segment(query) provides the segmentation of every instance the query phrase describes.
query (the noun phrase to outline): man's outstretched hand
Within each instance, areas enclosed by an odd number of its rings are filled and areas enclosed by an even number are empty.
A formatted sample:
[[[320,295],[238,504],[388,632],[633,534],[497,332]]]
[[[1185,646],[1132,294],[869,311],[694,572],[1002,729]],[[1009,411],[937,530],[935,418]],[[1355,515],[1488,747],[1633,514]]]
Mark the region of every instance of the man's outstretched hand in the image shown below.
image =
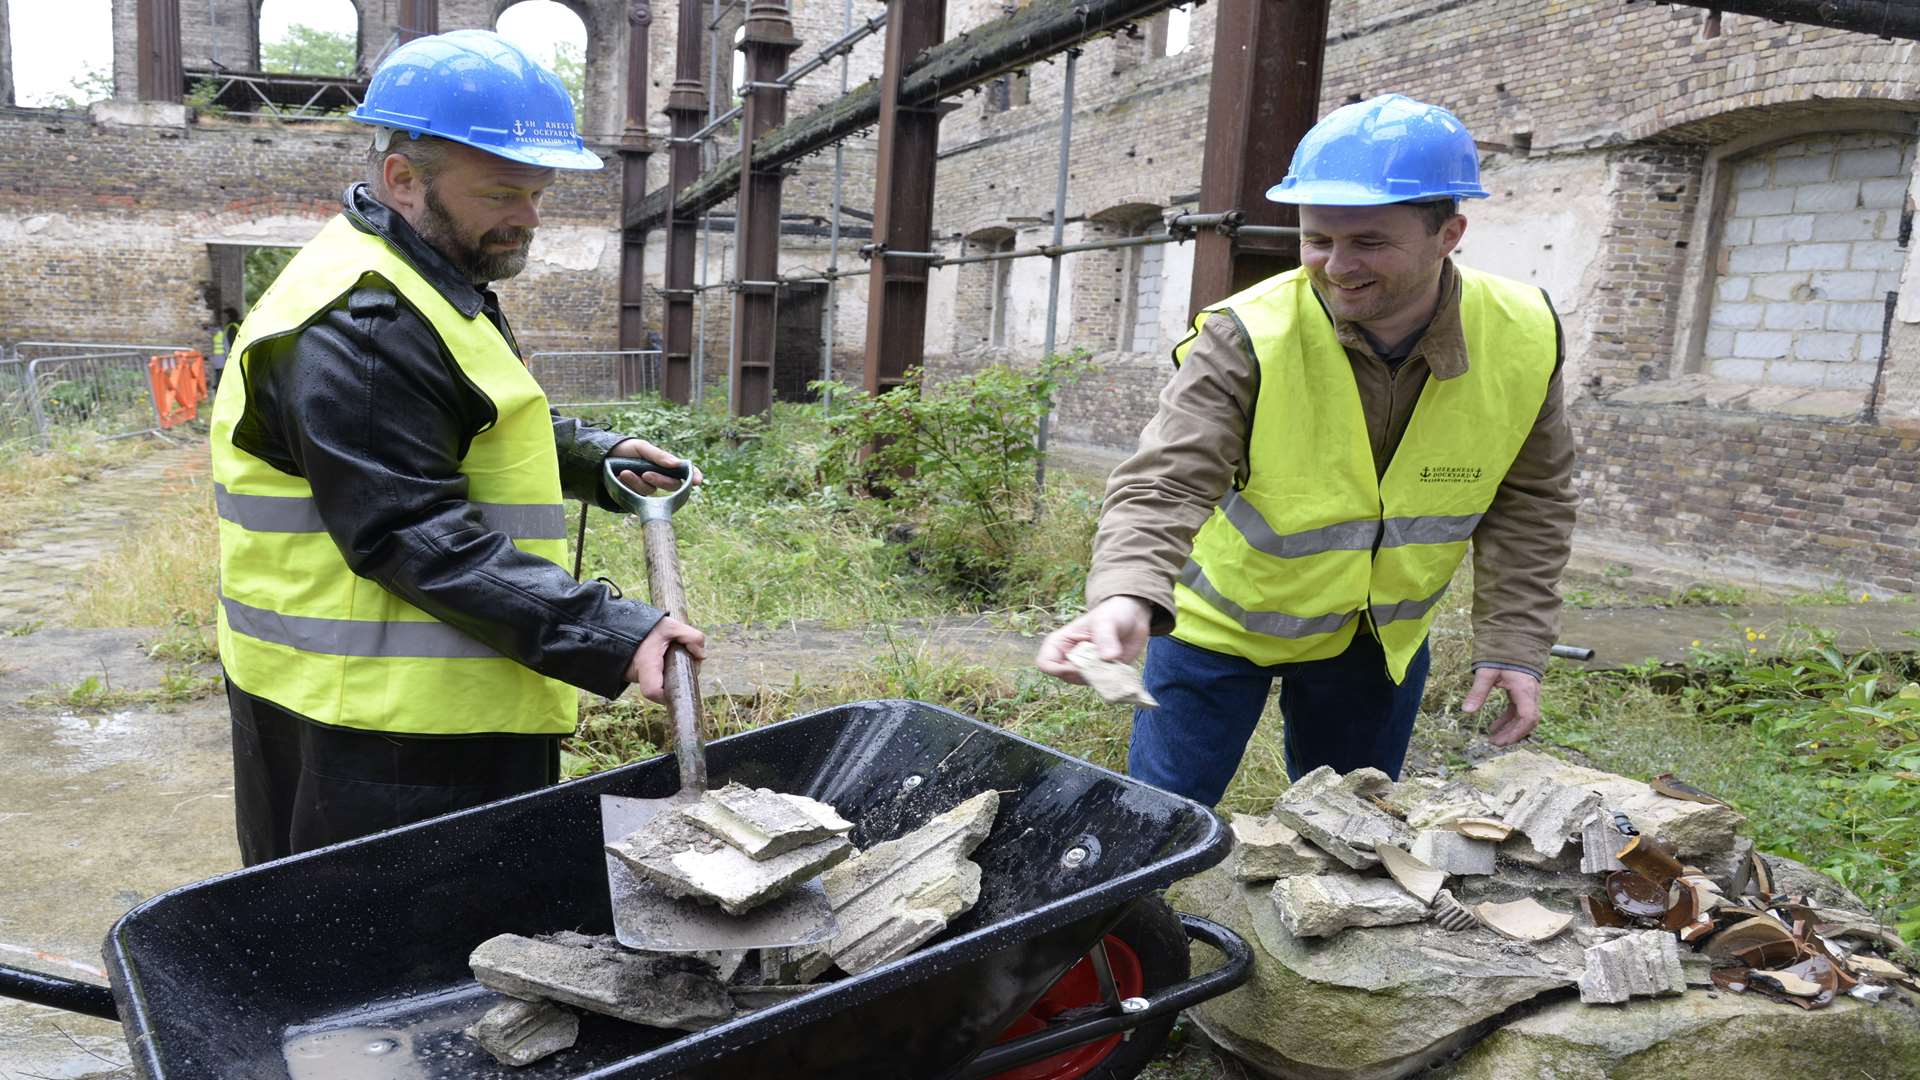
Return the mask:
[[[1132,663],[1145,647],[1151,623],[1151,608],[1147,602],[1133,596],[1117,596],[1109,598],[1047,636],[1036,657],[1036,666],[1044,673],[1071,683],[1084,684],[1085,680],[1067,658],[1067,653],[1076,645],[1089,641],[1094,643],[1102,659]]]
[[[1503,715],[1489,725],[1488,735],[1495,746],[1510,746],[1526,738],[1533,732],[1540,720],[1540,680],[1526,671],[1487,667],[1476,670],[1473,684],[1461,705],[1462,712],[1476,715],[1494,688],[1504,691],[1508,706]]]

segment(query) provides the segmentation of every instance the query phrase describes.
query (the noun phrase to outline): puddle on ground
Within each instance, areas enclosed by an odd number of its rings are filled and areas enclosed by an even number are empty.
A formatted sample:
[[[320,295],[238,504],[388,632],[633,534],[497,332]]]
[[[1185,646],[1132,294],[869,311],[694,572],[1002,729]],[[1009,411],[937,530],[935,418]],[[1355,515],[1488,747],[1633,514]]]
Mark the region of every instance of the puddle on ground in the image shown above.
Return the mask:
[[[493,1066],[491,1057],[463,1034],[463,1029],[475,1021],[500,998],[474,986],[465,990],[409,1000],[383,1015],[357,1010],[352,1014],[288,1029],[282,1050],[291,1080],[432,1080],[472,1076],[477,1066]]]

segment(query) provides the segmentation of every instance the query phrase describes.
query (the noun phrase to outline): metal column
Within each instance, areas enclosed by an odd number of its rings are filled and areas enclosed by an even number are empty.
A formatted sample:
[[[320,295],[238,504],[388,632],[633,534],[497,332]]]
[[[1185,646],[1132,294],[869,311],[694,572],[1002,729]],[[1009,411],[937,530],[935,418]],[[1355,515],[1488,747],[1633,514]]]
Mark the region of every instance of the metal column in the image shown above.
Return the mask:
[[[744,52],[747,83],[744,92],[741,138],[742,181],[737,205],[736,274],[739,289],[734,311],[731,363],[733,415],[759,415],[771,409],[774,373],[782,169],[757,164],[750,159],[753,140],[785,123],[787,87],[778,81],[786,72],[789,55],[799,46],[784,0],[754,0],[748,10],[740,49]]]
[[[622,165],[622,222],[643,202],[646,192],[647,168],[653,145],[646,129],[648,99],[651,10],[649,0],[631,0],[627,16],[628,39],[624,94],[624,125],[619,149]],[[646,230],[631,228],[622,230],[621,246],[618,348],[624,352],[650,348],[644,307]],[[641,357],[623,356],[617,370],[617,387],[621,398],[632,396],[648,385]]]
[[[699,392],[692,381],[691,344],[695,331],[693,315],[696,207],[682,208],[673,198],[700,174],[699,144],[691,137],[701,128],[706,109],[707,90],[701,80],[701,38],[704,32],[700,0],[680,0],[678,7],[675,81],[666,107],[671,123],[672,142],[668,186],[669,207],[666,261],[666,311],[662,381],[662,395],[672,401],[691,405]]]
[[[924,260],[887,257],[886,251],[927,252],[931,246],[932,213],[940,108],[937,100],[916,106],[902,106],[900,93],[906,65],[942,39],[947,0],[889,0],[880,95],[873,235],[877,248],[870,280],[864,384],[869,393],[881,393],[903,383],[906,370],[918,366],[924,358],[928,268]]]
[[[1055,195],[1052,216],[1051,247],[1056,250],[1050,255],[1048,297],[1042,354],[1043,362],[1055,355],[1060,286],[1062,270],[1060,248],[1064,241],[1064,223],[1070,164],[1076,69],[1081,49],[1074,47],[1067,49],[1061,112]],[[1036,438],[1036,488],[1044,488],[1045,466],[1054,403],[1049,402],[1047,412],[1041,415]]]
[[[1329,6],[1328,0],[1219,0],[1202,171],[1200,214],[1240,211],[1245,225],[1297,226],[1294,207],[1268,202],[1263,193],[1283,178],[1295,146],[1317,119]],[[1297,239],[1290,237],[1238,237],[1211,229],[1197,235],[1188,317],[1206,305],[1299,264]]]
[[[403,44],[416,38],[439,33],[438,0],[398,0],[396,36],[399,43]]]
[[[136,17],[138,96],[142,101],[182,102],[184,93],[185,81],[180,35],[179,0],[138,0]]]

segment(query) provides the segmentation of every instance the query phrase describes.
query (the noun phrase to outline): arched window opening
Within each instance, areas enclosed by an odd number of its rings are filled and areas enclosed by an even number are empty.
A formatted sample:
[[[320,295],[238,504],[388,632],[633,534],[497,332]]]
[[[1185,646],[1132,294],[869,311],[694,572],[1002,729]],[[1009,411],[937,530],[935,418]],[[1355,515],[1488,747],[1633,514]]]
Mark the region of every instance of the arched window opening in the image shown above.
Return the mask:
[[[9,21],[14,102],[22,107],[79,109],[113,96],[113,48],[111,6],[108,0],[77,0],[62,4],[11,4]]]
[[[353,77],[358,51],[359,17],[352,0],[263,0],[259,18],[260,70],[266,72],[341,78]]]
[[[496,31],[557,74],[567,88],[572,101],[577,125],[585,122],[585,61],[588,35],[585,24],[573,10],[554,0],[523,0],[505,9],[496,22]]]

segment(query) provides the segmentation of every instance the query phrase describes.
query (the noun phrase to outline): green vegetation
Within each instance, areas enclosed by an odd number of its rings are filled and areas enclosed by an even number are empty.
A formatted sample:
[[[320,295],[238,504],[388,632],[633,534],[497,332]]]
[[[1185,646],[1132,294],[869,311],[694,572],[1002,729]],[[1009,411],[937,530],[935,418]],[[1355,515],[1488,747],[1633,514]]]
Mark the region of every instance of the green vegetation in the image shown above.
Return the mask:
[[[300,24],[289,25],[285,38],[261,43],[261,66],[264,71],[341,78],[350,77],[354,71],[357,48],[357,35],[347,32],[331,32]]]
[[[70,78],[65,86],[42,94],[37,100],[20,102],[23,106],[73,110],[80,110],[95,102],[110,99],[114,92],[113,76],[109,69],[87,64],[81,71]]]
[[[245,301],[249,306],[257,302],[297,252],[298,248],[266,247],[249,247],[243,256],[243,285]]]

